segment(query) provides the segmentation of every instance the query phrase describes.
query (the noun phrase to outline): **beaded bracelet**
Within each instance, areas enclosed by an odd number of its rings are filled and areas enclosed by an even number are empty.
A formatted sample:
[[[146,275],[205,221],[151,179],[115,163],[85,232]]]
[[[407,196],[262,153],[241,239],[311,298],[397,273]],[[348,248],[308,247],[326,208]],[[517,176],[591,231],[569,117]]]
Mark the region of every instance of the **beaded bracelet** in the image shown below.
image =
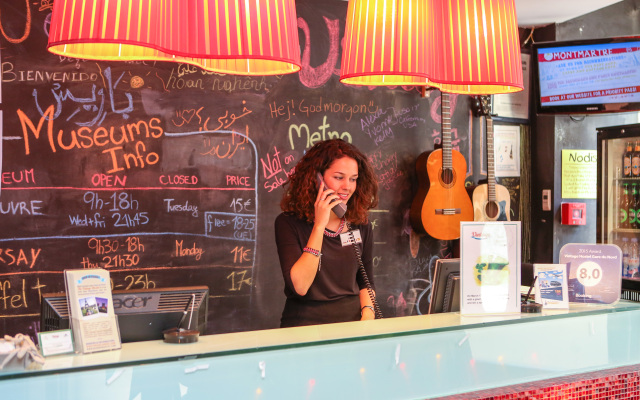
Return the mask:
[[[317,257],[321,256],[322,254],[320,251],[309,247],[305,247],[304,249],[303,247],[303,252],[306,252],[311,254]]]
[[[302,251],[313,255],[319,258],[318,271],[320,271],[321,267],[321,263],[322,257],[321,259],[322,254],[320,251],[309,247],[304,247]]]

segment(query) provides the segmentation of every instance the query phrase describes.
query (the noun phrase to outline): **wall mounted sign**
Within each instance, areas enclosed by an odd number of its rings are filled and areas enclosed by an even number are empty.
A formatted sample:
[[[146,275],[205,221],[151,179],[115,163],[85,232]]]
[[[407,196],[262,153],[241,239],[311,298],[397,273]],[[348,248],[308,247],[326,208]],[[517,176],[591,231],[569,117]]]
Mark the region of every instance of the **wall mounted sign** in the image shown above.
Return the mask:
[[[597,199],[597,151],[593,150],[566,150],[562,149],[562,198],[572,198],[593,199]]]

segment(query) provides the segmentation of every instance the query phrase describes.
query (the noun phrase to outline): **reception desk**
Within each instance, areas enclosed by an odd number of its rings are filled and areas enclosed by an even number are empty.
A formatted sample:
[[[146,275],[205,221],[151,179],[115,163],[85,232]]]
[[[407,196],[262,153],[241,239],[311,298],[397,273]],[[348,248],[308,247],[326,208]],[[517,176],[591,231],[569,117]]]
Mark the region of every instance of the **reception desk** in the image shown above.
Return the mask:
[[[540,314],[527,314],[500,316],[463,317],[456,313],[416,316],[369,321],[203,336],[194,344],[172,344],[156,341],[123,344],[120,350],[90,354],[65,355],[49,357],[40,369],[28,371],[0,371],[0,391],[2,399],[204,399],[408,399],[440,397],[629,366],[640,364],[640,303],[621,301],[611,306],[572,306],[570,310],[544,311]]]

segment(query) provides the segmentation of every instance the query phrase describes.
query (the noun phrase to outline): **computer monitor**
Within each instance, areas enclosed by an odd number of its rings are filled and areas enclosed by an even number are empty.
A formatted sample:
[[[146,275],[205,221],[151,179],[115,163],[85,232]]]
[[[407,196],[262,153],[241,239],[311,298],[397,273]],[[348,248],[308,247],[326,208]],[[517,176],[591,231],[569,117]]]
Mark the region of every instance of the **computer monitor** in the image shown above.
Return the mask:
[[[162,339],[164,330],[177,327],[188,306],[188,313],[181,327],[187,329],[198,330],[202,336],[206,333],[209,290],[207,286],[195,286],[191,287],[180,287],[145,289],[129,290],[116,290],[112,292],[114,308],[118,323],[122,343]],[[69,328],[69,314],[66,293],[57,293],[43,294],[41,305],[41,331],[49,331]],[[191,316],[191,325],[188,324]]]
[[[431,291],[431,300],[429,304],[428,314],[460,311],[460,258],[454,259],[440,259],[436,261]]]

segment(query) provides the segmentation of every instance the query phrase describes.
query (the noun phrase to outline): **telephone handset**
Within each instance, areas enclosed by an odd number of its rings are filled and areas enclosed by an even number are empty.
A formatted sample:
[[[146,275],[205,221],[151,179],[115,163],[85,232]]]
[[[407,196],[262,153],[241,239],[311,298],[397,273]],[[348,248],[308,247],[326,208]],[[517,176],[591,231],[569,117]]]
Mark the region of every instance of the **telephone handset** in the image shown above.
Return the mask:
[[[342,218],[345,214],[347,210],[347,205],[341,201],[339,201],[332,207],[332,211],[336,214],[338,218]],[[318,186],[318,190],[322,190],[323,191],[328,189],[323,179],[322,174],[318,172],[317,174]]]

